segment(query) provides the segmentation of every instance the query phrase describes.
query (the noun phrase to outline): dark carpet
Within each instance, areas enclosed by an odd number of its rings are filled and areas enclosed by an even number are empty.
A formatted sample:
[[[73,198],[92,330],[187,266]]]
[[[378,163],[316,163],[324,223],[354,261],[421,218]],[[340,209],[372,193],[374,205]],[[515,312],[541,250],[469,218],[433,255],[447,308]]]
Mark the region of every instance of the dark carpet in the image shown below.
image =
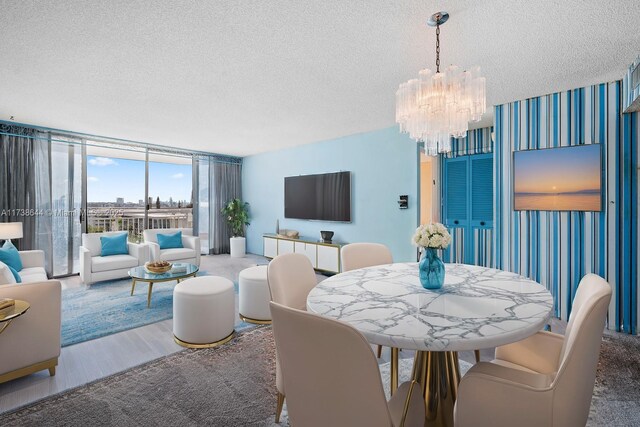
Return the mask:
[[[603,338],[596,378],[588,425],[593,426],[640,426],[640,337],[617,333],[612,333],[607,331]]]
[[[276,403],[275,384],[274,346],[270,328],[258,327],[243,333],[227,344],[218,348],[183,351],[52,397],[0,417],[0,426],[224,426],[256,426],[265,425],[267,418],[272,417]]]
[[[15,411],[0,416],[0,426],[186,426],[273,426],[275,400],[274,347],[271,327],[260,327],[240,334],[235,340],[219,348],[183,351],[58,395],[50,397]],[[640,337],[606,332],[603,341],[588,426],[640,426]],[[288,425],[285,414],[283,425]]]

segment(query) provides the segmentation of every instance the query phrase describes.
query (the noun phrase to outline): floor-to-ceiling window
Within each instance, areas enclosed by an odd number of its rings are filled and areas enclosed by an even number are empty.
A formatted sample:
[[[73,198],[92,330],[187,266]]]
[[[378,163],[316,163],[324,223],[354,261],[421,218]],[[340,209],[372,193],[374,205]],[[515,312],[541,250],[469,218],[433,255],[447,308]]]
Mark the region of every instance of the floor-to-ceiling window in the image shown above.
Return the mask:
[[[209,159],[200,159],[202,158],[196,160],[198,173],[198,196],[196,201],[198,208],[198,229],[201,245],[201,252],[204,254],[208,254],[211,247],[210,240],[210,230],[212,226],[211,217],[209,213],[210,205],[210,174]]]
[[[83,161],[81,140],[57,135],[51,135],[51,213],[51,227],[53,238],[52,245],[53,276],[62,276],[79,272],[79,249],[82,229],[80,220],[82,204],[82,173]]]
[[[153,229],[164,228],[193,228],[193,197],[192,186],[193,178],[192,165],[193,161],[191,156],[181,156],[173,154],[166,154],[155,152],[149,152],[148,173],[148,194],[149,204],[147,228]]]
[[[86,228],[87,232],[122,231],[129,231],[129,241],[136,242],[142,242],[142,232],[145,228],[146,160],[146,150],[137,148],[125,149],[108,147],[87,141],[87,203]]]

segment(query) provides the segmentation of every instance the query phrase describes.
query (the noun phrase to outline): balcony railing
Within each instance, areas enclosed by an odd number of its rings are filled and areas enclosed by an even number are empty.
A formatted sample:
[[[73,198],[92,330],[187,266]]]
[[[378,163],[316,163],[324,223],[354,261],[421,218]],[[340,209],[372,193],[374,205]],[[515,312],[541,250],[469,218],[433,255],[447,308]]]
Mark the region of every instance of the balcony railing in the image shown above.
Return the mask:
[[[129,207],[92,207],[87,210],[87,232],[129,231],[129,241],[139,243],[143,241],[143,232],[145,229],[145,209],[141,207],[127,208]],[[148,229],[183,228],[193,228],[193,219],[192,208],[153,208],[148,211]]]

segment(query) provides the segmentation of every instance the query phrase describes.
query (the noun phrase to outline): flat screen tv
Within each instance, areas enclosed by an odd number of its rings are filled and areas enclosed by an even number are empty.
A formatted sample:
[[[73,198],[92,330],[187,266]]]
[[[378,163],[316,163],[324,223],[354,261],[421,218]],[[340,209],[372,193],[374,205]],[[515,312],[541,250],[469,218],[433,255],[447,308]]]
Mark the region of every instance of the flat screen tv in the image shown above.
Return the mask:
[[[602,179],[601,144],[584,145],[546,149],[518,151],[514,152],[514,210],[571,211],[600,211],[602,207],[602,196],[601,183]]]
[[[285,178],[285,218],[345,222],[351,222],[351,172],[338,172],[325,174],[294,176]]]

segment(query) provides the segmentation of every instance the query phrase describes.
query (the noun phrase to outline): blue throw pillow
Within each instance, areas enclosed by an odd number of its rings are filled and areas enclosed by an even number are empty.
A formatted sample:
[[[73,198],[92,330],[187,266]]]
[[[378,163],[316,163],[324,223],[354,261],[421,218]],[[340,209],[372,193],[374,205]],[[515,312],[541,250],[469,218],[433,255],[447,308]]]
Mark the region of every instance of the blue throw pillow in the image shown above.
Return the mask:
[[[10,271],[13,275],[16,281],[16,283],[21,283],[22,281],[20,276],[18,272],[12,267],[7,265]]]
[[[7,265],[11,269],[15,276],[20,271],[24,268],[23,267],[19,252],[12,243],[7,239],[4,244],[0,250],[0,261]]]
[[[173,234],[157,234],[157,239],[160,249],[183,248],[182,239],[182,233],[183,232],[179,231]]]
[[[100,236],[101,246],[101,256],[108,256],[125,254],[129,254],[127,243],[128,233],[124,233],[111,236]]]

